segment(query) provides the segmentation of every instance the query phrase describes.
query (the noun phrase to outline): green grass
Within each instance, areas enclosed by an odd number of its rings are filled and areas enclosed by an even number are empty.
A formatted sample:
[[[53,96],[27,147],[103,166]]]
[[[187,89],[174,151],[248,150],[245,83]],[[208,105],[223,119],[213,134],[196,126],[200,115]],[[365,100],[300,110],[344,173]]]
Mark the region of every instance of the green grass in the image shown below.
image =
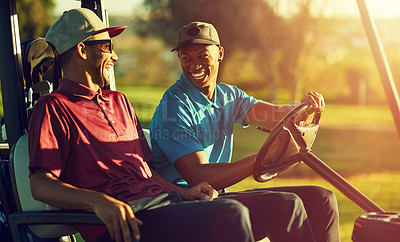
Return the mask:
[[[400,171],[400,141],[397,133],[394,128],[388,129],[375,129],[371,127],[368,129],[336,129],[333,127],[325,127],[322,125],[316,138],[316,140],[312,148],[312,152],[334,169],[339,171],[344,175],[351,175],[367,173],[383,172]],[[244,129],[236,125],[234,132],[234,142],[233,161],[246,157],[253,154],[257,153],[260,148],[268,136],[268,134],[263,133],[252,127]],[[297,177],[313,177],[313,172],[308,169],[300,167],[296,167],[287,173],[283,173],[284,176]]]
[[[239,191],[256,188],[287,186],[312,185],[318,185],[334,191],[338,201],[340,221],[340,230],[342,242],[350,241],[355,219],[359,216],[365,213],[365,212],[339,192],[327,182],[320,178],[280,178],[278,177],[266,183],[259,183],[250,178],[248,178],[230,188],[231,191]],[[396,212],[400,211],[400,205],[398,202],[400,198],[400,193],[398,192],[400,189],[400,172],[393,173],[376,173],[365,175],[360,175],[348,177],[347,180],[354,186],[368,197],[384,210],[389,212],[391,211]]]
[[[383,128],[394,127],[393,117],[389,108],[384,106],[358,106],[336,105],[330,105],[328,104],[323,114],[321,121],[321,126],[330,127],[334,127],[335,129],[344,128],[354,128],[358,129],[373,126],[374,129],[379,128]]]
[[[167,88],[165,87],[150,87],[144,86],[140,87],[136,86],[123,86],[118,88],[118,90],[124,93],[128,98],[132,104],[138,116],[141,123],[144,128],[148,128],[149,122],[150,124],[151,119],[156,107],[161,99],[163,94]]]
[[[386,211],[400,211],[400,174],[400,140],[394,125],[389,108],[380,106],[367,106],[363,107],[328,104],[322,116],[320,129],[312,151],[317,156],[344,177],[357,188]],[[338,199],[340,214],[340,228],[342,241],[351,241],[351,235],[355,219],[365,212],[317,175],[303,163],[282,174],[277,178],[267,183],[257,183],[251,177],[229,188],[236,191],[268,186],[317,185],[325,187],[334,191]],[[153,113],[166,88],[132,87],[118,87],[118,89],[126,94],[133,104],[143,127],[147,128]],[[235,129],[233,161],[258,152],[268,135],[252,127],[244,129],[236,125]]]
[[[312,150],[313,153],[344,177],[357,188],[386,211],[400,211],[400,205],[397,201],[400,197],[400,143],[399,137],[392,123],[390,111],[381,107],[362,108],[352,107],[328,106],[323,115],[320,130]],[[265,184],[257,183],[251,177],[230,188],[235,191],[260,187],[298,185],[319,185],[334,191],[338,199],[340,214],[340,228],[342,241],[351,241],[351,235],[355,219],[365,212],[325,181],[317,176],[313,171],[304,164],[300,164],[288,171],[279,175],[279,177]],[[242,158],[257,152],[268,136],[253,128],[244,129],[240,127],[235,127],[234,149],[233,160]]]

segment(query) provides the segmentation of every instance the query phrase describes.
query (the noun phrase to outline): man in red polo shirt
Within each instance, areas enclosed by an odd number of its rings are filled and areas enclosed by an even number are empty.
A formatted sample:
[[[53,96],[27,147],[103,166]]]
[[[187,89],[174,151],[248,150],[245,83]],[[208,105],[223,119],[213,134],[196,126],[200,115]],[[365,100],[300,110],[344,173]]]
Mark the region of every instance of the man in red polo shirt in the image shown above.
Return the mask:
[[[205,182],[191,189],[185,190],[167,182],[149,168],[147,162],[153,159],[138,119],[129,101],[122,93],[100,89],[109,84],[110,71],[118,57],[112,49],[111,39],[123,32],[126,26],[106,28],[99,18],[89,9],[74,9],[64,13],[46,34],[46,41],[51,45],[63,71],[63,76],[56,91],[40,99],[30,114],[28,128],[29,136],[30,176],[31,187],[34,198],[59,208],[70,209],[80,209],[92,211],[107,225],[101,228],[90,226],[80,226],[79,230],[86,241],[102,241],[106,240],[131,241],[130,229],[136,239],[143,241],[253,241],[248,210],[239,202],[232,200],[211,201],[218,193]],[[183,202],[183,200],[204,200],[192,202]]]

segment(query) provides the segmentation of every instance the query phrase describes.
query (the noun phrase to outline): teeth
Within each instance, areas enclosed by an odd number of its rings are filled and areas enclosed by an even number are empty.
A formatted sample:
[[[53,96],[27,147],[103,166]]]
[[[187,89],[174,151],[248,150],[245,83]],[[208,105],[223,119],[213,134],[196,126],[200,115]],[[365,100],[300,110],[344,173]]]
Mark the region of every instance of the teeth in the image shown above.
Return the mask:
[[[192,73],[190,74],[194,77],[192,78],[198,79],[200,79],[204,78],[205,74],[205,71],[203,71],[199,73]]]
[[[107,64],[105,67],[106,70],[111,70],[112,66],[113,65]]]

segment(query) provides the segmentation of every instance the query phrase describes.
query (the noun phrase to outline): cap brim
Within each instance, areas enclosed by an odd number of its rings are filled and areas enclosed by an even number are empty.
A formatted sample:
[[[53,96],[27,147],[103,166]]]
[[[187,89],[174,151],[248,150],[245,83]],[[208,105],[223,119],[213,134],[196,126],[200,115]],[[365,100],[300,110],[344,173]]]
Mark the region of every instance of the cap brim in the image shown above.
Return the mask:
[[[110,38],[116,37],[117,36],[121,34],[127,27],[126,25],[124,26],[108,27],[96,32],[96,34],[100,33],[105,32],[107,31],[109,34]]]
[[[200,39],[193,39],[177,44],[175,48],[170,51],[172,52],[184,46],[191,44],[198,44],[215,45],[221,45],[217,42],[212,40]]]

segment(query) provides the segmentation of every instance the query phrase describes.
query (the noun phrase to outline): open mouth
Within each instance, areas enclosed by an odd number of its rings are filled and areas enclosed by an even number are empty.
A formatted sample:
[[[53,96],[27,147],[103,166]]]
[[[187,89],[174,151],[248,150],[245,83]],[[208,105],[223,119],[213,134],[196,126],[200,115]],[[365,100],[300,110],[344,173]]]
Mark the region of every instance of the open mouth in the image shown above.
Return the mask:
[[[107,63],[105,66],[105,70],[108,72],[110,72],[113,66],[113,64],[111,63]]]
[[[191,74],[193,78],[193,79],[197,80],[201,80],[205,78],[206,74],[206,73],[203,69],[202,71],[194,73],[192,72]]]

